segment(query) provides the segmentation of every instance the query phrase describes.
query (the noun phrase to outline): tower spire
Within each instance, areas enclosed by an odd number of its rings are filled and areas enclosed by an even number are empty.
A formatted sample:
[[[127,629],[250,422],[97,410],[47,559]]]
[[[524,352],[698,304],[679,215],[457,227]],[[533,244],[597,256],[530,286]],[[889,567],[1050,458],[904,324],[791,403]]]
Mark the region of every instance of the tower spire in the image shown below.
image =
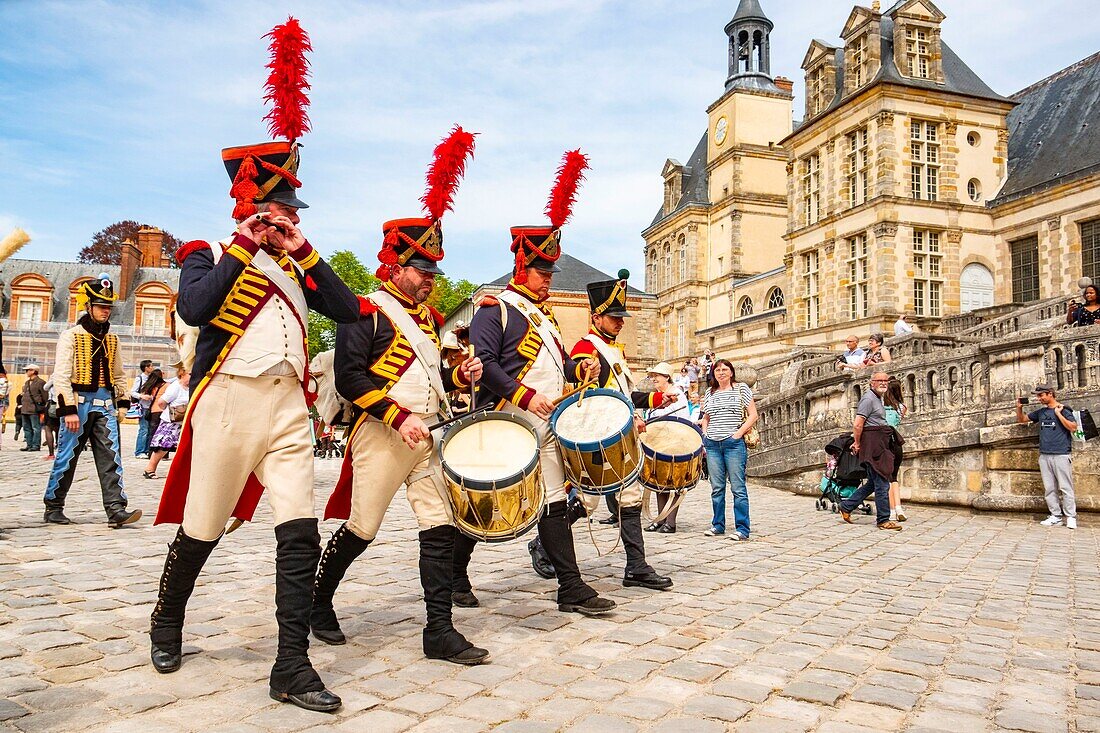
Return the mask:
[[[774,26],[764,13],[758,0],[740,0],[735,14],[724,30],[729,39],[729,71],[725,86],[727,91],[734,88],[740,88],[779,92],[770,71],[770,33]]]

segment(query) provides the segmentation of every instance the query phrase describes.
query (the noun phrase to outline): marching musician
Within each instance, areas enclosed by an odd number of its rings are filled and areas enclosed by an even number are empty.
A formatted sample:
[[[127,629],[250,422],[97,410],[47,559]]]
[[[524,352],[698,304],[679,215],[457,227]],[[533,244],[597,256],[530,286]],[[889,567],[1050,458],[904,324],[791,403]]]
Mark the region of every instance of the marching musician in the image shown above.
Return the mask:
[[[96,279],[82,282],[76,290],[77,309],[83,311],[76,325],[60,334],[52,381],[57,392],[58,414],[64,428],[59,435],[55,458],[44,497],[45,508],[44,522],[58,524],[70,524],[63,511],[76,469],[76,460],[89,442],[96,464],[109,528],[118,528],[137,521],[142,515],[141,510],[129,510],[123,484],[123,468],[119,437],[119,411],[124,412],[129,406],[118,336],[109,332],[111,314],[118,297],[112,282],[105,272]]]
[[[575,344],[570,354],[573,359],[596,358],[601,366],[597,386],[619,391],[628,396],[636,409],[660,408],[665,403],[665,394],[661,392],[646,392],[637,390],[634,378],[626,363],[623,344],[615,340],[624,327],[624,319],[630,316],[626,304],[628,270],[619,270],[617,280],[592,282],[587,285],[591,314],[591,327],[587,335]],[[641,521],[642,494],[639,483],[637,478],[618,492],[619,522],[620,537],[627,556],[623,585],[666,591],[673,583],[669,577],[659,575],[646,560]],[[533,563],[541,576],[549,568],[545,551],[537,542],[532,551]],[[599,496],[581,494],[588,515],[598,506]],[[575,522],[582,514],[571,511],[571,520]],[[639,430],[644,430],[644,422],[635,417]]]
[[[473,317],[470,330],[471,341],[484,364],[484,374],[477,400],[496,400],[501,409],[522,416],[534,426],[540,441],[540,459],[547,506],[538,522],[538,535],[554,569],[559,583],[557,598],[559,610],[597,616],[615,608],[615,602],[601,597],[581,579],[567,513],[564,466],[558,443],[548,424],[556,399],[563,394],[565,382],[580,382],[596,376],[599,363],[594,359],[575,361],[566,354],[552,310],[546,302],[560,255],[561,226],[565,223],[588,160],[577,150],[565,154],[547,209],[551,226],[513,227],[511,251],[516,255],[513,276],[497,302],[483,303]],[[462,605],[478,604],[470,589],[467,568],[474,541],[462,533],[456,540],[455,594],[463,599]]]
[[[328,504],[324,518],[347,519],[333,535],[321,559],[313,591],[312,630],[317,638],[329,644],[346,643],[333,607],[333,595],[350,564],[373,542],[395,493],[402,483],[419,524],[420,573],[428,619],[422,635],[424,656],[467,665],[481,664],[489,653],[470,642],[453,627],[451,598],[453,551],[456,531],[440,489],[441,471],[427,423],[449,412],[447,392],[468,387],[482,375],[480,359],[469,356],[453,368],[441,363],[439,330],[444,317],[425,302],[432,293],[435,276],[443,274],[438,264],[444,257],[441,218],[450,207],[453,193],[474,145],[474,136],[458,127],[436,149],[424,201],[428,217],[393,220],[383,224],[384,239],[377,276],[383,282],[378,290],[362,300],[358,321],[337,328],[335,355],[335,382],[338,392],[354,406],[353,426],[339,482]]]
[[[321,553],[313,493],[314,466],[304,385],[307,365],[306,326],[310,309],[341,323],[353,323],[359,316],[358,300],[308,242],[298,226],[300,210],[307,207],[298,197],[299,135],[309,129],[303,108],[285,109],[278,103],[270,116],[272,134],[285,140],[225,149],[221,156],[232,182],[236,235],[220,242],[192,241],[176,254],[182,268],[177,308],[183,322],[200,327],[195,348],[192,398],[184,421],[176,459],[172,462],[156,522],[181,523],[165,561],[150,630],[152,664],[159,673],[173,672],[180,667],[182,630],[186,605],[203,564],[219,541],[229,516],[249,520],[264,489],[274,514],[276,549],[275,604],[279,631],[277,657],[270,674],[270,697],[310,710],[332,712],[341,706],[340,698],[328,691],[308,658],[309,617],[313,579]],[[309,39],[294,18],[272,30],[272,72],[267,88],[269,99],[303,98],[300,88],[281,89],[285,67],[304,68]]]

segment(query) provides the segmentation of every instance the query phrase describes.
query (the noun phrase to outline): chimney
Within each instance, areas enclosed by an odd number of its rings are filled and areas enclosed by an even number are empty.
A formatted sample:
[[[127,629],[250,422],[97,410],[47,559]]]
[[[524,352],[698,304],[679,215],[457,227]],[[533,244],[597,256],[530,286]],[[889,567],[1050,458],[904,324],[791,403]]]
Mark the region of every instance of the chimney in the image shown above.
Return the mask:
[[[781,76],[777,76],[774,80],[775,86],[789,94],[793,94],[793,82],[791,79]]]
[[[123,300],[129,296],[131,287],[133,285],[138,268],[141,266],[143,258],[142,251],[131,240],[127,239],[121,244],[121,268],[117,290],[118,299]]]
[[[141,228],[137,233],[137,246],[140,252],[140,267],[165,267],[163,252],[163,247],[166,236],[164,231],[155,227]]]

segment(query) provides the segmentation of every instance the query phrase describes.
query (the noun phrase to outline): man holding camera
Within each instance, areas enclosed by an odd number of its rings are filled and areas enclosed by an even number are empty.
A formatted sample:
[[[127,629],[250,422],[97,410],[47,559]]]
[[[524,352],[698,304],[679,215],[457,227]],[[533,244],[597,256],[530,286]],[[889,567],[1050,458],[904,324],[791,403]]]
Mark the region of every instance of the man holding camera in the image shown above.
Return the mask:
[[[1024,415],[1022,406],[1028,402],[1026,397],[1018,398],[1016,404],[1016,419],[1019,424],[1039,423],[1039,465],[1045,491],[1045,497],[1050,515],[1040,523],[1044,526],[1058,526],[1063,524],[1063,518],[1067,528],[1076,529],[1076,509],[1072,470],[1072,434],[1077,428],[1072,408],[1064,405],[1057,400],[1053,387],[1047,384],[1040,384],[1032,392],[1039,400],[1043,407]]]

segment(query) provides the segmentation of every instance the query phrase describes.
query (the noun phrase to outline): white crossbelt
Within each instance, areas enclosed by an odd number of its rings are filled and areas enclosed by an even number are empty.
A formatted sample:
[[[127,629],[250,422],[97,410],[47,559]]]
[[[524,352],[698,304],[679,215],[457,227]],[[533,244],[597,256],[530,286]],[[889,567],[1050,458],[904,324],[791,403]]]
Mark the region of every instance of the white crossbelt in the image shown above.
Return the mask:
[[[89,399],[77,392],[76,397],[78,403],[89,403],[94,406],[108,407],[112,406],[112,401],[108,399]]]

